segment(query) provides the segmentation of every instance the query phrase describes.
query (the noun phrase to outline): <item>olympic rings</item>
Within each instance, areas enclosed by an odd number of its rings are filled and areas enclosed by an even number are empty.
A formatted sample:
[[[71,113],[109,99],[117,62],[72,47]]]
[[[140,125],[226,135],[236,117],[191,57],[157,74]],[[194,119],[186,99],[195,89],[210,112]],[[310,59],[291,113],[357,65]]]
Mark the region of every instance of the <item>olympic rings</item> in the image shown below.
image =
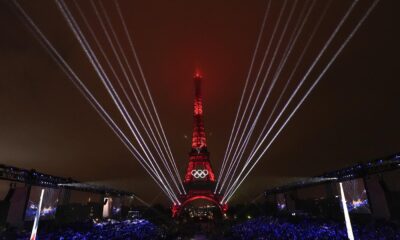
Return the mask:
[[[196,178],[196,179],[200,178],[204,178],[209,174],[208,170],[204,169],[205,170],[199,169],[195,170],[192,170],[191,172],[192,176]]]

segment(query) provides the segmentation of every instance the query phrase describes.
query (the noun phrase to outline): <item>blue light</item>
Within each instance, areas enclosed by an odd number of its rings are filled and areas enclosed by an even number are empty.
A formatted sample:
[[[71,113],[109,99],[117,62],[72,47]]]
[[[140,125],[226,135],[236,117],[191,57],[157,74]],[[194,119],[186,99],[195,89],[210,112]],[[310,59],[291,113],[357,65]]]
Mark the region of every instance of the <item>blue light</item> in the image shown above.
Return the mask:
[[[128,220],[124,221],[110,220],[99,222],[93,222],[92,225],[85,228],[79,228],[79,230],[75,230],[71,228],[65,229],[62,231],[44,233],[40,234],[38,239],[160,239],[163,232],[158,227],[146,220],[142,219],[137,219],[133,220]]]

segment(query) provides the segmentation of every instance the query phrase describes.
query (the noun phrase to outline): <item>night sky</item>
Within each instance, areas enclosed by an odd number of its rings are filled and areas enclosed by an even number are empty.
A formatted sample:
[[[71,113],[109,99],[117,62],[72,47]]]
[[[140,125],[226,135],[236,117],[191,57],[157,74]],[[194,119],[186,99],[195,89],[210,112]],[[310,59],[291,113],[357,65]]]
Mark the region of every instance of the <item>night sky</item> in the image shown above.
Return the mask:
[[[192,128],[193,74],[198,68],[204,76],[204,110],[208,145],[214,170],[218,174],[266,7],[268,2],[264,0],[244,1],[237,0],[231,1],[152,1],[121,1],[120,3],[174,156],[181,174],[185,172]],[[399,9],[395,0],[382,0],[263,158],[233,200],[238,201],[251,201],[267,188],[278,184],[348,166],[358,162],[386,156],[400,151],[400,124],[399,40],[399,20],[395,16]],[[166,199],[156,185],[36,40],[6,0],[2,0],[0,7],[0,163],[90,182],[101,183],[135,192],[148,202],[166,202]],[[111,103],[83,52],[53,1],[19,1],[60,52],[110,111],[114,111]],[[316,53],[333,29],[351,1],[345,0],[333,4],[311,51]],[[79,2],[96,31],[101,32],[92,9],[86,0]],[[349,30],[372,1],[361,0],[361,5],[345,29]],[[266,27],[269,34],[281,5],[281,1],[273,1],[271,23]],[[111,1],[104,1],[113,21],[117,22],[116,11]],[[320,13],[325,1],[317,1],[314,18]],[[303,64],[309,65],[312,53]],[[122,39],[122,44],[128,50],[126,39]],[[121,29],[117,27],[117,33],[123,36]],[[341,42],[345,33],[335,43]],[[329,58],[324,58],[322,62],[326,63]],[[72,2],[67,2],[74,10]]]

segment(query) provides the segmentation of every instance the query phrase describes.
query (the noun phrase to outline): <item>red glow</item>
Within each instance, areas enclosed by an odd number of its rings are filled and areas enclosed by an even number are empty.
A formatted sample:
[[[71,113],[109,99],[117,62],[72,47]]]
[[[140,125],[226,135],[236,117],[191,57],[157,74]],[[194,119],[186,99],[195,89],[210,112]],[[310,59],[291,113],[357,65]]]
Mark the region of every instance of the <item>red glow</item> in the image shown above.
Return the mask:
[[[195,72],[194,78],[202,78],[202,76],[199,70],[197,69]]]
[[[189,162],[184,180],[185,183],[189,183],[199,181],[206,181],[215,182],[215,176],[210,164],[209,155],[207,150],[206,137],[203,120],[203,108],[201,86],[201,82],[195,80],[195,89],[194,108],[193,123],[192,146],[192,150],[189,157]],[[195,179],[190,172],[195,169],[203,169],[207,170],[209,174],[203,179]],[[195,74],[195,79],[201,78],[199,70]]]
[[[199,199],[201,199],[209,201],[213,203],[219,207],[221,208],[220,204],[212,197],[208,196],[198,195],[197,196],[193,196],[187,199],[183,202],[181,206],[183,207],[184,206],[189,203]]]
[[[206,169],[208,170],[209,174],[208,176],[210,181],[213,182],[215,182],[215,176],[211,167],[208,161],[205,165]]]
[[[199,81],[195,81],[195,89],[194,110],[193,114],[194,120],[193,125],[192,144],[192,148],[195,149],[199,148],[203,148],[207,146],[206,141],[206,136],[204,128],[203,117],[203,106],[202,99],[201,86],[201,82]],[[201,79],[200,74],[199,72],[196,72],[195,79]]]
[[[196,195],[188,197],[180,206],[176,205],[175,204],[172,208],[172,216],[175,217],[179,215],[181,210],[189,203],[199,199],[201,199],[209,201],[213,203],[217,206],[218,206],[221,212],[222,213],[226,213],[228,209],[228,205],[226,204],[220,204],[217,197],[216,196],[212,194],[207,194],[209,195]]]
[[[179,215],[182,208],[188,203],[197,199],[204,199],[212,202],[218,206],[222,213],[226,212],[227,208],[226,204],[222,205],[220,202],[220,196],[216,196],[212,192],[215,185],[215,175],[212,169],[206,142],[206,137],[203,119],[203,106],[201,88],[201,81],[197,81],[202,78],[200,72],[196,71],[194,78],[195,88],[194,108],[193,117],[192,149],[189,155],[189,160],[186,173],[184,179],[185,188],[190,192],[186,195],[181,195],[180,200],[184,203],[180,206],[173,205],[172,210],[173,218]],[[193,177],[192,170],[201,171],[207,171],[207,174],[201,177],[194,175]]]
[[[172,217],[176,217],[178,215],[180,208],[178,205],[173,205],[172,210],[171,208],[172,213]]]
[[[201,115],[203,114],[202,103],[201,98],[200,100],[196,99],[198,100],[195,100],[194,105],[194,115]]]

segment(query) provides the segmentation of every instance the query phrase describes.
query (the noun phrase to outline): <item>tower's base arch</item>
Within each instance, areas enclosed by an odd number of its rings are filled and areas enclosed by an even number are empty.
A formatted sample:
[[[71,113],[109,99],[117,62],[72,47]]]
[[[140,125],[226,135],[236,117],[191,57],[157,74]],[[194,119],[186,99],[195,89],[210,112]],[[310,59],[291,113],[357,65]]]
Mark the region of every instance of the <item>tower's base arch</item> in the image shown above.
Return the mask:
[[[186,208],[197,201],[202,200],[205,202],[209,202],[210,203],[217,208],[221,216],[225,214],[228,209],[228,205],[226,204],[221,204],[220,199],[220,197],[210,193],[208,194],[193,194],[183,195],[180,197],[181,203],[180,205],[175,204],[172,208],[172,216],[174,217],[178,217],[185,213]],[[209,204],[205,204],[202,206],[193,206],[195,207],[199,207],[203,209],[202,211],[207,211],[211,208]],[[197,211],[194,208],[193,211]],[[195,214],[197,213],[192,213]]]

